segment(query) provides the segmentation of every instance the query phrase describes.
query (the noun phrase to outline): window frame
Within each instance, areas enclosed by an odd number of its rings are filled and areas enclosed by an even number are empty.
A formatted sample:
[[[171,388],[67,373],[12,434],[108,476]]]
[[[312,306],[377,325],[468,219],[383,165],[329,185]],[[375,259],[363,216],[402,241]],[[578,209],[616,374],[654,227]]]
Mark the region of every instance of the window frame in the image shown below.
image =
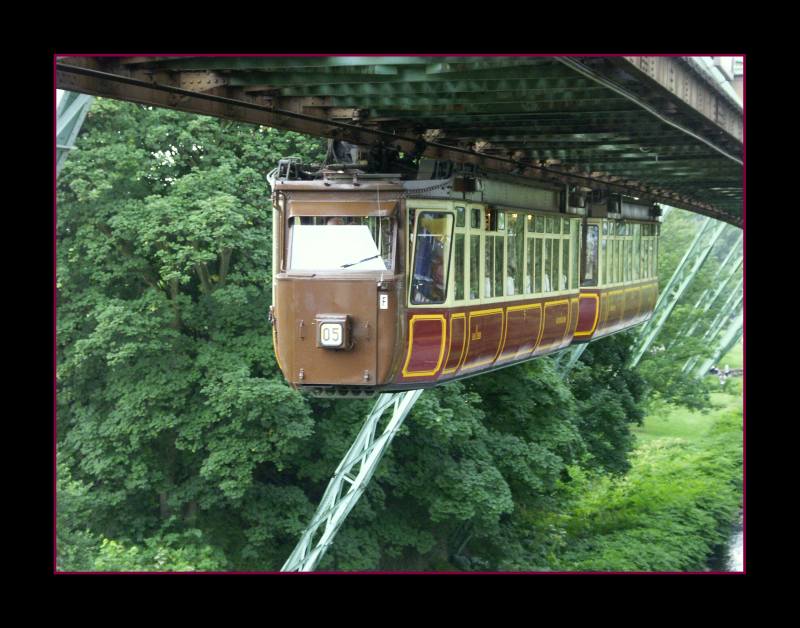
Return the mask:
[[[408,308],[421,308],[425,309],[436,308],[440,309],[445,308],[452,304],[454,292],[453,282],[452,278],[454,274],[452,271],[455,251],[455,235],[456,213],[451,203],[444,207],[438,203],[422,203],[421,205],[408,208],[407,222],[414,210],[414,223],[411,232],[409,252],[407,256],[407,265],[406,279],[407,283],[406,296],[406,303]],[[424,213],[434,213],[447,215],[451,217],[449,240],[449,249],[446,255],[448,260],[447,275],[444,282],[445,288],[445,297],[443,301],[434,303],[412,303],[413,282],[411,273],[415,263],[418,224],[420,216]]]

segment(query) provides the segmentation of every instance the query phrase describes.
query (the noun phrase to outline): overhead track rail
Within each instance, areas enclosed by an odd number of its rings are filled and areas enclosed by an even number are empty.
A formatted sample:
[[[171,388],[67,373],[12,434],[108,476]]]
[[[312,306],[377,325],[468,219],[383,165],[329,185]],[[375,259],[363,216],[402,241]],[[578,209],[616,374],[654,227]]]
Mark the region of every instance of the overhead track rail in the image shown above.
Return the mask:
[[[625,58],[319,57],[102,57],[63,57],[56,59],[58,88],[338,139],[367,147],[381,142],[405,153],[474,165],[490,172],[502,172],[558,183],[605,190],[679,207],[742,227],[741,115],[723,98],[713,101],[714,90],[697,79],[692,88],[700,103],[716,102],[714,120],[650,79],[630,79],[638,69]]]

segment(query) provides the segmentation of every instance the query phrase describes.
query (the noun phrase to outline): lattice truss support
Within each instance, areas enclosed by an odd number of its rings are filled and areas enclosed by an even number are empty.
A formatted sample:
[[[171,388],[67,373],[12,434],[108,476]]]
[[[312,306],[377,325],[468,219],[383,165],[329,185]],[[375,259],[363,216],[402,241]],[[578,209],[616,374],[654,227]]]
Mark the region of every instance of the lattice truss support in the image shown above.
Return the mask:
[[[720,337],[712,354],[709,358],[702,362],[695,372],[695,377],[700,378],[704,377],[712,366],[716,363],[733,348],[741,337],[743,332],[743,313],[740,311],[738,315],[730,322],[725,332]]]
[[[743,256],[741,250],[741,245],[743,238],[743,233],[735,240],[724,260],[712,278],[715,289],[709,288],[704,291],[694,305],[695,310],[700,310],[700,315],[690,324],[684,326],[669,345],[668,349],[677,343],[680,337],[690,337],[699,325],[702,318],[717,302],[717,300],[741,267],[743,263]],[[737,294],[743,284],[741,278],[731,294]],[[733,257],[737,256],[736,261],[731,264]]]
[[[556,367],[562,376],[566,377],[575,365],[590,343],[583,343],[581,344],[573,345],[559,353],[556,359]]]
[[[412,407],[423,391],[413,390],[399,393],[384,393],[379,396],[350,449],[345,455],[329,483],[316,512],[281,571],[296,571],[309,572],[314,570],[330,545],[343,522],[365,490],[379,463]],[[380,435],[376,437],[380,420],[387,409],[391,409],[391,417]]]
[[[56,141],[57,157],[56,166],[58,175],[70,151],[75,148],[74,144],[94,97],[84,94],[65,91],[62,96],[57,108],[56,133]]]
[[[633,347],[633,352],[629,368],[637,366],[641,359],[650,347],[664,326],[672,312],[708,257],[712,249],[726,227],[726,223],[717,222],[710,218],[706,218],[702,223],[695,237],[660,296],[650,319],[643,327]]]

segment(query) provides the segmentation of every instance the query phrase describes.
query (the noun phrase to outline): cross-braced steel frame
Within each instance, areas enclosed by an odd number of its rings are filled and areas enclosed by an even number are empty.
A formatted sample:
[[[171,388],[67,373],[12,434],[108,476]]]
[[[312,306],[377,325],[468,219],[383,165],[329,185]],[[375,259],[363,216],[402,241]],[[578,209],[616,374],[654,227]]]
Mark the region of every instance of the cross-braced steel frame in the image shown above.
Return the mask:
[[[62,96],[57,108],[56,133],[56,142],[57,156],[56,165],[58,175],[70,151],[74,149],[75,141],[94,97],[85,94],[66,91]]]
[[[342,460],[330,482],[312,519],[289,558],[280,571],[294,571],[309,572],[314,570],[330,545],[343,522],[365,490],[380,461],[410,410],[423,390],[413,390],[404,392],[380,394],[353,444]],[[376,437],[378,425],[385,411],[392,408],[392,415],[382,433]]]
[[[660,332],[677,304],[708,257],[712,249],[726,227],[726,223],[717,223],[717,227],[713,230],[713,220],[707,217],[702,224],[690,246],[658,299],[653,314],[640,333],[635,344],[629,368],[635,368]]]

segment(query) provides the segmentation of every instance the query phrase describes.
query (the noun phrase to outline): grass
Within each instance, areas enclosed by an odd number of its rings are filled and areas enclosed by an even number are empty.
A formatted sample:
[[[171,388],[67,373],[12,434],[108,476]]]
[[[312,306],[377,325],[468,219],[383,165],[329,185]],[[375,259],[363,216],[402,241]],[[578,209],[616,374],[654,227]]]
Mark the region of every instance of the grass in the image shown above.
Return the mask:
[[[668,405],[661,405],[645,418],[643,426],[632,429],[639,444],[644,444],[660,438],[681,438],[695,443],[705,438],[714,424],[723,414],[742,407],[741,378],[734,378],[725,383],[727,392],[711,392],[711,398],[714,408],[706,414],[689,410],[685,408]],[[741,368],[743,363],[743,347],[741,339],[719,363],[719,367]],[[712,391],[718,387],[718,380],[716,376],[708,376],[709,382]]]
[[[722,392],[711,392],[711,400],[714,408],[707,413],[695,412],[682,407],[665,406],[645,418],[642,426],[633,429],[639,444],[648,443],[661,438],[677,438],[697,443],[705,438],[717,420],[723,415],[742,407],[741,389],[734,385],[732,393]]]

